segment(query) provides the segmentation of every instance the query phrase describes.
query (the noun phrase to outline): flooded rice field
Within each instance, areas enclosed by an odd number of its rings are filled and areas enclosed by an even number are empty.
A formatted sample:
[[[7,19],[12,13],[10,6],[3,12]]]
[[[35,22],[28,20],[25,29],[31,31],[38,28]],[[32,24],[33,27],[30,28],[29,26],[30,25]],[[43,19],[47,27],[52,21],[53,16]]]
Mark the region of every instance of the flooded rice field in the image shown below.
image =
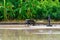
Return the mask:
[[[0,31],[0,40],[60,40],[60,34],[55,34],[50,30],[44,30],[46,31],[42,30],[8,30],[4,29],[6,30],[2,29]],[[60,32],[60,30],[55,31],[57,30],[52,30],[55,32]]]
[[[52,27],[45,25],[34,25],[36,26],[28,25],[30,26],[26,27],[27,26],[23,27],[24,25],[23,24],[21,28],[21,25],[15,25],[15,28],[14,26],[13,28],[14,25],[0,25],[1,26],[0,29],[0,40],[60,40],[60,25],[52,25]]]

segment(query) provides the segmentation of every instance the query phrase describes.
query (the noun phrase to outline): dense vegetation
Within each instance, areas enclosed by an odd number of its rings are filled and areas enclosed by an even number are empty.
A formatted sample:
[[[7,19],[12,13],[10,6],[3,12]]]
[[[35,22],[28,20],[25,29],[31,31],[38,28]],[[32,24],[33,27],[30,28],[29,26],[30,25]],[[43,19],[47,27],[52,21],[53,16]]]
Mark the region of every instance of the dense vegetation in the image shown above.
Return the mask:
[[[0,20],[18,20],[31,19],[47,19],[47,18],[50,13],[51,18],[55,20],[60,20],[60,0],[0,0]]]

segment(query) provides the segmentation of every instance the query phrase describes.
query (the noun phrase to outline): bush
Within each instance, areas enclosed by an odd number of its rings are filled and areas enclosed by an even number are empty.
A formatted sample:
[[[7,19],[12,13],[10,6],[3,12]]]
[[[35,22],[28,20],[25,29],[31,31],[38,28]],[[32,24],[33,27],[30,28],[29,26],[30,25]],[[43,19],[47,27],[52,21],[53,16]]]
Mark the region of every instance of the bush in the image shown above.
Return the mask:
[[[7,17],[8,20],[12,20],[16,19],[19,20],[32,19],[47,19],[47,18],[50,13],[51,19],[58,20],[60,20],[60,2],[59,1],[51,0],[43,0],[45,1],[33,0],[34,1],[30,0],[17,0],[19,1],[13,0],[15,1],[11,0],[4,0],[6,1],[5,6],[4,5],[3,1],[0,1],[0,6],[3,6],[3,8],[0,8],[0,20],[3,20],[4,18],[4,17]],[[5,14],[7,15],[5,16],[4,15],[4,7],[6,10],[5,9],[6,13]]]
[[[0,20],[1,22],[4,18],[3,19],[4,16],[3,15],[4,11],[3,13],[3,7],[1,7],[0,10]]]

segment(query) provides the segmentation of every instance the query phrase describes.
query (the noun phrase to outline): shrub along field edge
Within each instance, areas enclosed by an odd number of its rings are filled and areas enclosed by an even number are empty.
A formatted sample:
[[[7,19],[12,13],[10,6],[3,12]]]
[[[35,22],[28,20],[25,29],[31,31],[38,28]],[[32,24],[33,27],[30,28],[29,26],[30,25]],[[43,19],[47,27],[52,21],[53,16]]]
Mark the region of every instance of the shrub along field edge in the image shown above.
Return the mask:
[[[52,20],[54,20],[59,21],[60,19],[60,0],[13,0],[15,1],[11,0],[0,0],[0,21],[1,21],[5,20],[3,21],[8,20],[22,20],[31,19],[42,20],[42,19],[46,20],[48,17],[48,15],[50,15]]]

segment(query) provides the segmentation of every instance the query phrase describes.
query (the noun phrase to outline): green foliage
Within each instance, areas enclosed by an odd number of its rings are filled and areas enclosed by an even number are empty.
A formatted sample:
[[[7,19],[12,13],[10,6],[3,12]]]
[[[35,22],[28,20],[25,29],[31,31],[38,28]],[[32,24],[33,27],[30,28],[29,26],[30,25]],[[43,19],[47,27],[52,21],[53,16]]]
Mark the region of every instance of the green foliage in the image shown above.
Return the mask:
[[[15,1],[11,0],[5,0],[5,4],[4,5],[4,0],[0,0],[0,20],[3,20],[6,16],[8,20],[12,20],[16,19],[19,20],[32,19],[47,19],[47,18],[50,13],[51,19],[57,20],[60,20],[60,0],[43,0],[45,1],[41,0],[13,0]]]
[[[3,20],[3,16],[4,18],[3,13],[3,7],[0,7],[0,21]]]

